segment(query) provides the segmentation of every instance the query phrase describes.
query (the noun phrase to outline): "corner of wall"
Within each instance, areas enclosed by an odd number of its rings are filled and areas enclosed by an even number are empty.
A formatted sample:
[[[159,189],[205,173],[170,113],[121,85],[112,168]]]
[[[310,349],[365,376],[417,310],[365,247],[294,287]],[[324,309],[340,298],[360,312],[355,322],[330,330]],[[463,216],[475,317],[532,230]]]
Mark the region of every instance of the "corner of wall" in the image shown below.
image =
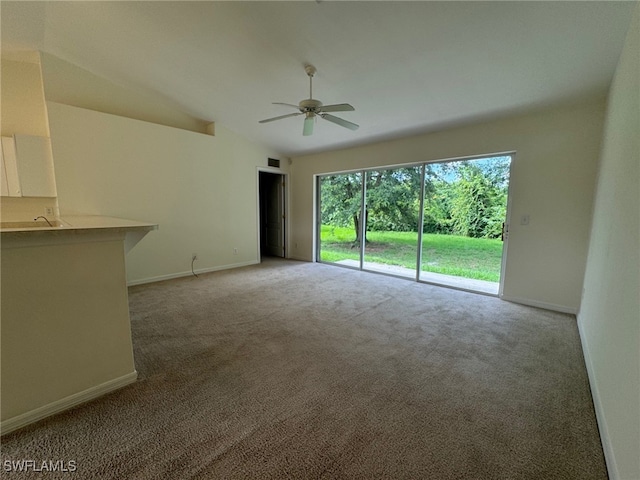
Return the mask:
[[[602,146],[581,306],[577,320],[602,443],[610,478],[623,480],[640,478],[640,368],[640,248],[640,186],[640,136],[640,58],[637,53],[640,42],[640,3],[637,3],[624,46],[611,87]]]

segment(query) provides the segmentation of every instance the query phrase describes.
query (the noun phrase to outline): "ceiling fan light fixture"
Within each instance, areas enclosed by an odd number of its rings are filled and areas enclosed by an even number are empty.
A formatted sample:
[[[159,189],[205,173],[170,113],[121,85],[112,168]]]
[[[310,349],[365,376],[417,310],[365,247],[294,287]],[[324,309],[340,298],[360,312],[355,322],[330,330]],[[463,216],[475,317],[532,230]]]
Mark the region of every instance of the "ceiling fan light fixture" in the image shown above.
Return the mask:
[[[315,113],[311,112],[307,112],[306,115],[304,122],[303,129],[303,136],[308,136],[312,134],[313,132],[314,127]]]

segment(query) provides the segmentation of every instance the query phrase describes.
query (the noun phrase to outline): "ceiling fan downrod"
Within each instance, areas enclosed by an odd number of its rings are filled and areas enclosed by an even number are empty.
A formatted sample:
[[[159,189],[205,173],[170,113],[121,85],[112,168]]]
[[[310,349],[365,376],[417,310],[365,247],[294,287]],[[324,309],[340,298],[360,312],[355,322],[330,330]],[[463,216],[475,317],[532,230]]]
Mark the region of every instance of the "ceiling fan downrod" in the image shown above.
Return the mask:
[[[313,77],[317,71],[315,67],[313,65],[307,64],[305,66],[305,71],[309,77],[310,81],[310,97],[308,98],[312,99],[313,98],[312,91],[312,81]]]

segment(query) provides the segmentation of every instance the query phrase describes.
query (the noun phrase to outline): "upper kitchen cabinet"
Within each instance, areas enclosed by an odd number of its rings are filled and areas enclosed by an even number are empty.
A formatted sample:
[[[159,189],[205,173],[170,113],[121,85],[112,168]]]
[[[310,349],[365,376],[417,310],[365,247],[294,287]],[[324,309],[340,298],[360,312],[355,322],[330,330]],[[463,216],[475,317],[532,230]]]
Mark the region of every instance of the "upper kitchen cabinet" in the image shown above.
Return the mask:
[[[2,196],[19,197],[57,197],[50,139],[45,137],[17,134],[12,137],[2,137],[2,167],[0,171],[1,176],[0,183]]]

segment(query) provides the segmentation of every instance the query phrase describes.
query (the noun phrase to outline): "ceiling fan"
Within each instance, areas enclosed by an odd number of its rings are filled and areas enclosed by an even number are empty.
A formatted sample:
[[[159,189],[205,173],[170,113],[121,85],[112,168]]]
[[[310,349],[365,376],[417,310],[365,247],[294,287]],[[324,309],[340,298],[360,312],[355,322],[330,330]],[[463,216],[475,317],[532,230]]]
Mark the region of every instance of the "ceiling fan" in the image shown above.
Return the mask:
[[[259,121],[259,123],[266,123],[282,119],[301,115],[305,115],[303,130],[303,136],[310,136],[313,132],[315,118],[319,116],[324,119],[341,126],[353,130],[357,130],[360,126],[348,121],[330,114],[327,112],[336,112],[355,111],[354,107],[349,104],[344,103],[342,104],[324,105],[319,101],[312,98],[312,79],[317,70],[313,65],[305,65],[305,71],[309,77],[310,87],[310,94],[309,98],[301,101],[296,105],[286,103],[274,102],[273,105],[282,105],[295,108],[300,111]]]

